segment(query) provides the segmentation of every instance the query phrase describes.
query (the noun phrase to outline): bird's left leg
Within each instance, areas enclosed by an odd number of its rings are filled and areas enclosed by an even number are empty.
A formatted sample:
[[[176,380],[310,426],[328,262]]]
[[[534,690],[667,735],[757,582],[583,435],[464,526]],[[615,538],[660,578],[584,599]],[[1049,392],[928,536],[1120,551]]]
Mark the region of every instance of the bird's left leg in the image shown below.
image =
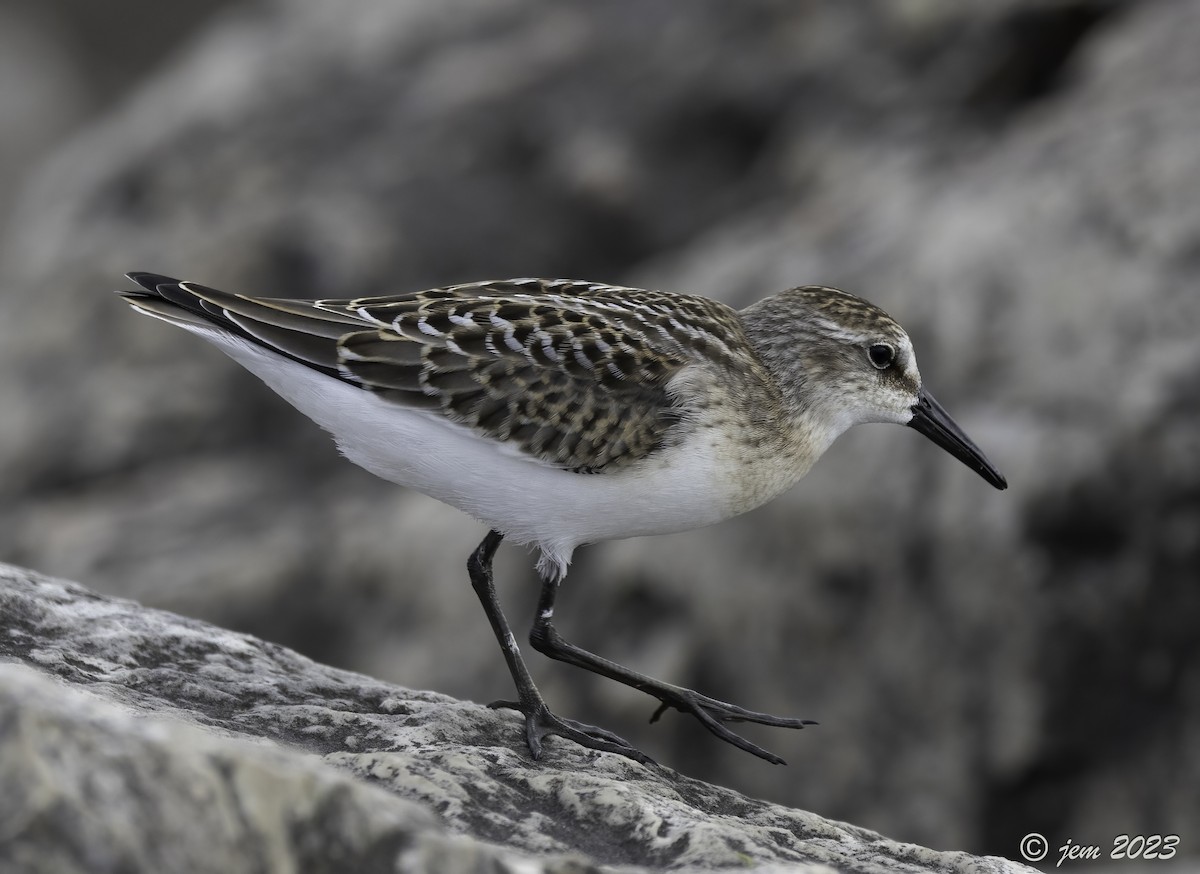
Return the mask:
[[[493,579],[492,562],[503,535],[494,530],[489,532],[469,558],[468,567],[471,583],[480,601],[502,651],[517,690],[519,700],[494,702],[489,706],[516,709],[525,715],[527,744],[534,759],[541,758],[543,737],[552,734],[563,736],[591,749],[618,753],[643,764],[652,763],[650,758],[613,733],[603,729],[558,716],[549,710],[525,665],[498,600]]]
[[[770,726],[799,729],[816,723],[811,720],[788,718],[748,710],[698,693],[692,690],[654,679],[587,651],[563,639],[552,623],[558,580],[543,578],[535,621],[530,634],[530,642],[534,649],[550,658],[568,663],[624,684],[657,698],[662,704],[651,717],[651,722],[656,721],[666,709],[673,708],[692,715],[711,733],[722,740],[775,764],[785,764],[783,759],[729,730],[723,722],[752,722]]]

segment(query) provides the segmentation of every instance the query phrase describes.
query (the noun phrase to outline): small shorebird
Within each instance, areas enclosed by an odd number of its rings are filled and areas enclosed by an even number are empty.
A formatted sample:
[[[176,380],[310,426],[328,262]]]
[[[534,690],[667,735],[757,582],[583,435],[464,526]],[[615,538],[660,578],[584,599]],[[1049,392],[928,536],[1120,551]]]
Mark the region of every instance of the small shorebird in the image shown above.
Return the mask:
[[[661,702],[651,721],[671,707],[692,714],[712,735],[776,764],[784,760],[729,730],[725,723],[742,721],[795,729],[813,722],[755,712],[640,674],[566,642],[552,624],[555,597],[576,546],[603,540],[679,531],[708,525],[758,507],[795,484],[841,432],[860,422],[888,422],[911,426],[1002,490],[1007,481],[924,388],[907,333],[881,309],[849,293],[827,287],[795,287],[739,311],[705,298],[576,281],[528,279],[481,282],[391,296],[314,300],[247,297],[147,272],[127,274],[142,290],[118,292],[138,311],[187,329],[216,345],[330,433],[345,457],[386,480],[416,489],[480,519],[490,530],[468,561],[469,575],[516,683],[518,700],[492,704],[524,713],[527,747],[539,759],[544,736],[555,734],[642,762],[651,761],[615,733],[552,714],[533,682],[494,592],[491,561],[503,537],[538,547],[541,590],[530,641],[543,654],[641,690]]]

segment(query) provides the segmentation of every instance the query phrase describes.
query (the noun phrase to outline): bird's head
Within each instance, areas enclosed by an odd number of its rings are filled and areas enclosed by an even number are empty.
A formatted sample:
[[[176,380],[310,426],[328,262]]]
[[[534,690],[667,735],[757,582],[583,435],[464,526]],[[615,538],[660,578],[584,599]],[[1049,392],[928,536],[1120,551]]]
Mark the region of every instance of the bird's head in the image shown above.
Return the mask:
[[[852,425],[870,422],[888,422],[910,426],[953,455],[999,490],[1008,487],[1004,477],[925,388],[907,332],[892,318],[873,304],[846,292],[818,285],[792,289],[752,305],[741,313],[746,332],[782,389],[811,422],[817,423],[829,442]]]

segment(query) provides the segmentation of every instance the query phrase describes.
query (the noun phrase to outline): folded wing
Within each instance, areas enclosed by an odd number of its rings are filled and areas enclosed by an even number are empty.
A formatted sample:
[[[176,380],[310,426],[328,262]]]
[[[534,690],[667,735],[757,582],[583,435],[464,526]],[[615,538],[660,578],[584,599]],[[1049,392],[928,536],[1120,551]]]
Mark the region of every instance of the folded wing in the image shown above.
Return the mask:
[[[514,280],[455,286],[402,295],[341,300],[250,298],[151,273],[130,273],[142,291],[121,292],[134,307],[172,322],[233,333],[334,378],[349,382],[400,405],[437,414],[549,464],[584,473],[614,468],[645,458],[666,444],[687,414],[687,401],[668,388],[673,375],[701,358],[719,361],[726,351],[719,338],[727,316],[720,304],[693,297],[682,310],[676,297],[671,306],[656,292],[571,281]]]

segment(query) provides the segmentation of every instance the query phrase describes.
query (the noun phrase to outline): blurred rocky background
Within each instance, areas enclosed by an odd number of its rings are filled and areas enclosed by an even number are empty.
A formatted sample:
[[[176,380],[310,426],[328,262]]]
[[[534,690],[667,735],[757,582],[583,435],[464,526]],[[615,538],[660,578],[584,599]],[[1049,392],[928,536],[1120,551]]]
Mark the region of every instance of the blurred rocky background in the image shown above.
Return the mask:
[[[695,776],[927,845],[1015,857],[1022,834],[1108,846],[1116,834],[1180,833],[1194,855],[1200,787],[1200,340],[1200,3],[1195,0],[842,3],[837,0],[595,0],[376,0],[179,3],[0,0],[0,558],[285,644],[332,665],[480,701],[510,695],[510,680],[465,575],[465,559],[485,531],[458,512],[376,480],[339,458],[327,438],[217,351],[169,326],[136,317],[109,293],[127,270],[155,270],[250,294],[342,297],[517,275],[569,276],[706,294],[739,306],[794,284],[833,283],[875,300],[911,330],[928,385],[1011,480],[1002,494],[907,429],[878,426],[847,434],[799,487],[767,508],[709,530],[581,549],[559,604],[567,639],[647,672],[753,708],[820,720],[804,733],[746,729],[791,764],[775,768],[719,743],[675,712],[651,726],[652,700],[535,656],[534,674],[559,712],[614,728],[661,761]],[[510,619],[526,626],[536,593],[530,555],[508,547],[498,561]]]

